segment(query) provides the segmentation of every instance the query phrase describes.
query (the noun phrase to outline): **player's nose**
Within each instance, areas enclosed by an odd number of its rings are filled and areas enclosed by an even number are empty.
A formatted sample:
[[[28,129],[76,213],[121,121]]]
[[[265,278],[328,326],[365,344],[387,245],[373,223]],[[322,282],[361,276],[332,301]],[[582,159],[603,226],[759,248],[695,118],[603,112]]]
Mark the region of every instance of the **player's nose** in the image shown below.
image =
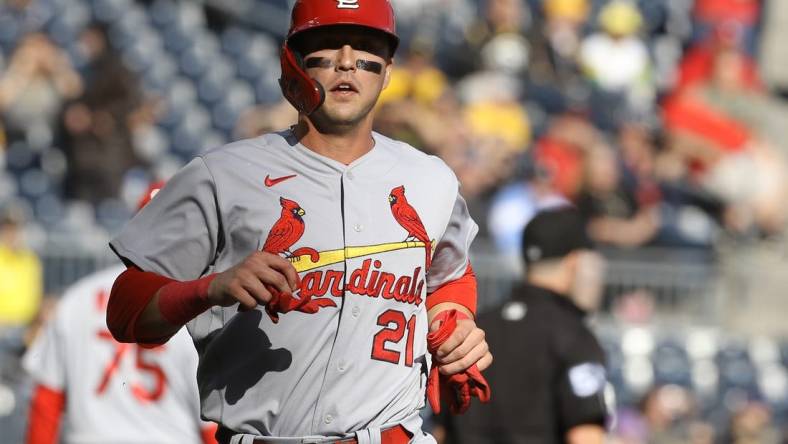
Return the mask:
[[[356,67],[356,59],[353,48],[349,45],[345,45],[337,52],[337,57],[338,59],[336,63],[337,69],[341,71],[355,71]]]

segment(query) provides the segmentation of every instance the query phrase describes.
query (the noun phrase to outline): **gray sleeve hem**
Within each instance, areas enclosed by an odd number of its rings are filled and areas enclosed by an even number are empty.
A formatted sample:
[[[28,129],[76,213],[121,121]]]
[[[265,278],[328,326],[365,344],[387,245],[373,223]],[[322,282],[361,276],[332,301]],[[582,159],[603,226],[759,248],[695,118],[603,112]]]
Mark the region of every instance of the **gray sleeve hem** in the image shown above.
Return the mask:
[[[109,243],[110,248],[127,267],[132,265],[144,271],[158,272],[151,262],[147,260],[143,257],[139,256],[124,246],[120,240],[116,239]]]

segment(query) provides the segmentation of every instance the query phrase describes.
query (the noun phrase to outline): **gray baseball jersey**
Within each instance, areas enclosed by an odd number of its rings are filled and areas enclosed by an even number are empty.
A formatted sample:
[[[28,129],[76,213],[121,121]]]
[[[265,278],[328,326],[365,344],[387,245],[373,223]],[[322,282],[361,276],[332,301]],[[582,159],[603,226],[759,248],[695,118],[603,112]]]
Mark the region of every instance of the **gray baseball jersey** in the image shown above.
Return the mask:
[[[66,407],[60,435],[65,443],[100,443],[202,443],[200,432],[199,399],[195,379],[198,358],[187,332],[183,329],[161,348],[144,349],[132,344],[120,344],[114,340],[106,326],[106,305],[113,282],[125,267],[117,266],[96,273],[80,280],[66,291],[58,305],[54,317],[46,325],[24,357],[23,365],[36,382],[66,394]]]
[[[167,185],[110,244],[118,255],[144,269],[185,281],[230,268],[258,249],[288,257],[299,272],[302,282],[297,297],[312,299],[312,308],[285,313],[277,323],[262,309],[239,313],[236,307],[213,307],[187,324],[200,356],[198,376],[203,416],[237,432],[278,437],[335,436],[362,429],[401,424],[421,437],[418,411],[424,404],[425,379],[428,368],[426,295],[443,284],[462,276],[468,264],[468,248],[477,231],[460,194],[456,177],[440,159],[375,133],[373,150],[347,166],[301,146],[289,130],[227,145],[194,159],[169,181]]]

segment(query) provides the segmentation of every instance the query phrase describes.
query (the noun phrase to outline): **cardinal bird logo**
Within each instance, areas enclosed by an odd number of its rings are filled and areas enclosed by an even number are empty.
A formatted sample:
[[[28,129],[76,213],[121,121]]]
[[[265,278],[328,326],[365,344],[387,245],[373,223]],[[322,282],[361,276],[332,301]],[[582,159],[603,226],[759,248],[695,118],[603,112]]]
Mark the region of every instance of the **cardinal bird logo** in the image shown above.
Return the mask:
[[[401,185],[392,189],[388,197],[392,213],[396,221],[407,231],[408,235],[404,241],[417,240],[423,242],[425,247],[425,271],[429,270],[431,262],[431,242],[424,226],[416,210],[409,204],[405,195],[405,187]]]
[[[319,254],[316,250],[306,247],[291,251],[291,247],[302,237],[305,229],[305,224],[302,217],[306,214],[304,209],[295,201],[280,197],[281,213],[279,218],[272,227],[264,244],[261,250],[275,254],[284,254],[287,258],[297,257],[304,254],[310,254],[312,262],[317,262],[319,258]]]
[[[283,254],[289,258],[296,258],[302,255],[309,255],[312,262],[318,262],[320,255],[314,248],[304,247],[291,251],[292,246],[301,238],[305,230],[305,225],[303,217],[307,212],[295,201],[280,197],[281,213],[279,218],[272,227],[262,248],[263,251],[279,255]],[[279,314],[296,311],[312,314],[316,313],[321,307],[337,306],[331,299],[312,299],[311,296],[297,299],[290,293],[281,293],[272,287],[266,286],[273,296],[266,306],[266,311],[271,319],[276,324],[279,320]]]
[[[280,197],[280,204],[282,208],[280,217],[272,227],[264,244],[262,250],[274,254],[285,254],[288,256],[294,256],[290,249],[302,236],[305,229],[305,225],[302,217],[305,215],[305,210],[295,201]]]

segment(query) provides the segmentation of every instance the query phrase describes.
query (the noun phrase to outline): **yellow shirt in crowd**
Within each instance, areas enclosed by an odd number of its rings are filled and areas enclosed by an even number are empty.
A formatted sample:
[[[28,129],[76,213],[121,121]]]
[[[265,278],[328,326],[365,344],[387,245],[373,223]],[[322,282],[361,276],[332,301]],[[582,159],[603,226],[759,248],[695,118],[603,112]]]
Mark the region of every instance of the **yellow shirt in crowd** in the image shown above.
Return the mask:
[[[42,297],[42,268],[38,257],[31,250],[14,250],[4,246],[0,246],[0,326],[23,326],[33,320],[39,308]]]

